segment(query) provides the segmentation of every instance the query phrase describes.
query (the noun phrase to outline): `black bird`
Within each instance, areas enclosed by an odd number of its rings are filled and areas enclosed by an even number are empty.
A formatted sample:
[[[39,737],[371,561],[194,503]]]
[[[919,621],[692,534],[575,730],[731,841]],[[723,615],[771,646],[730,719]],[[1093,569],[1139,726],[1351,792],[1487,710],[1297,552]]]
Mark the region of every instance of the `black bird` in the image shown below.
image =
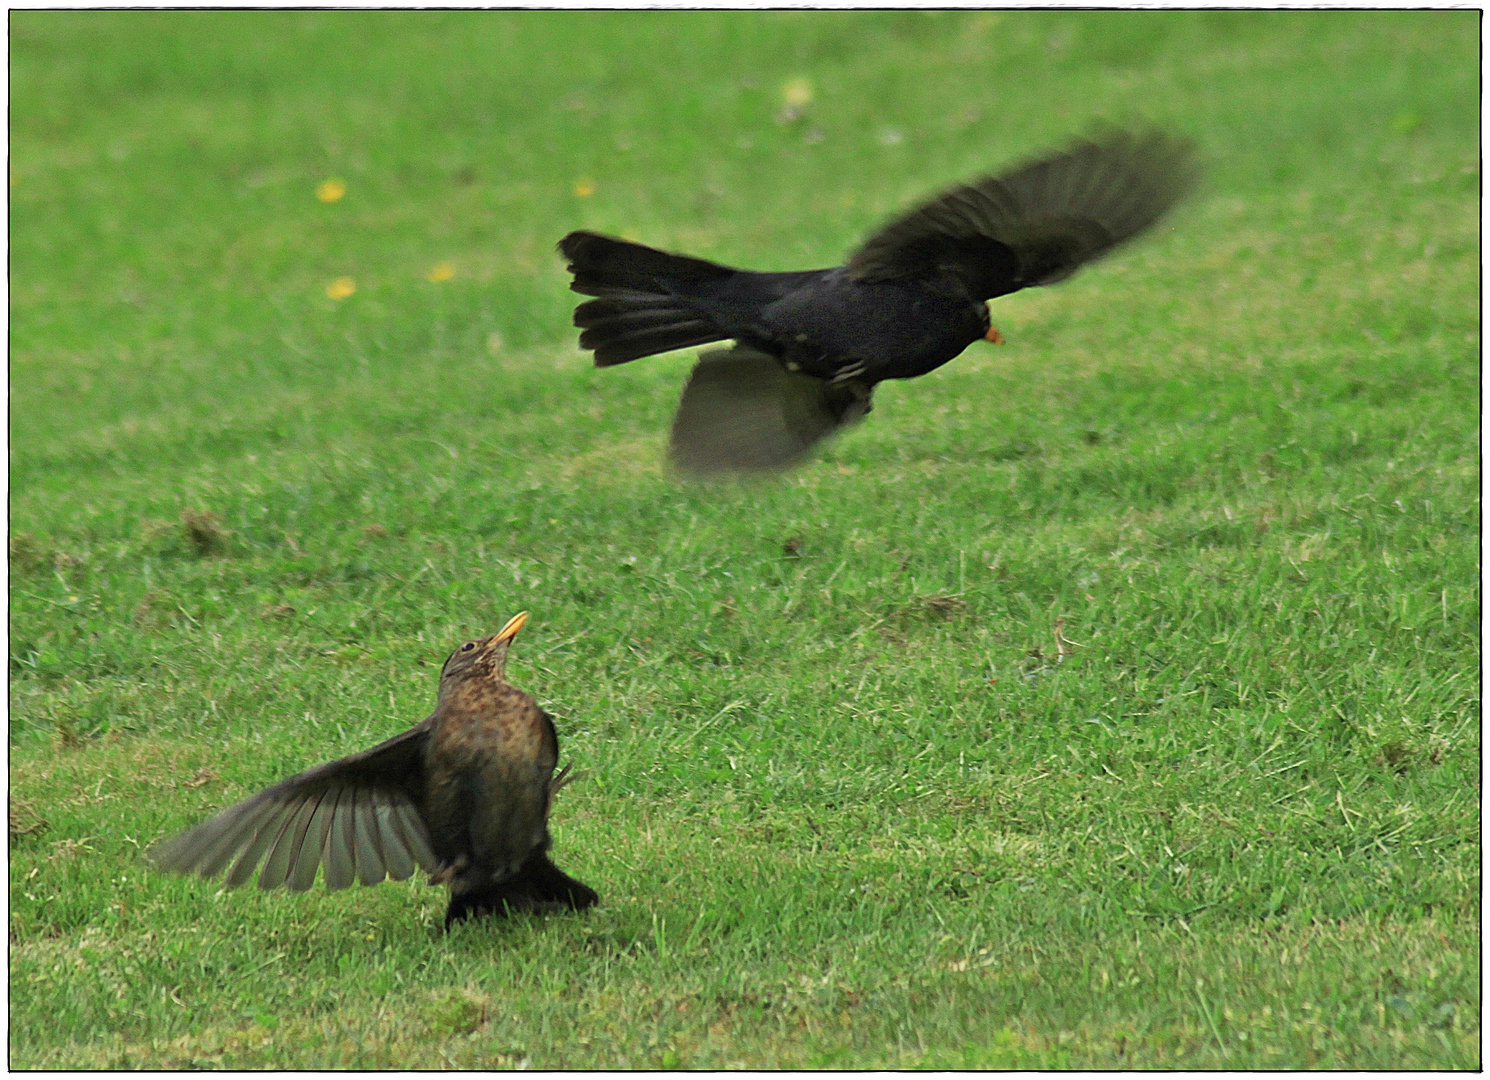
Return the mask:
[[[558,748],[553,720],[529,695],[505,681],[505,663],[510,644],[528,618],[525,611],[512,618],[496,635],[464,643],[449,656],[441,671],[437,706],[425,721],[371,749],[300,773],[233,807],[155,850],[151,859],[160,868],[212,877],[232,863],[226,882],[230,888],[246,883],[263,858],[260,889],[309,890],[322,863],[327,890],[347,888],[355,878],[365,885],[411,877],[416,865],[453,891],[444,926],[479,915],[589,908],[599,900],[595,891],[563,873],[548,859],[551,798],[570,779],[567,767],[555,776]]]
[[[840,268],[768,274],[741,270],[586,231],[572,232],[557,245],[573,273],[572,291],[594,297],[574,311],[582,348],[594,350],[596,366],[613,366],[653,354],[733,338],[734,348],[704,352],[684,391],[671,433],[670,458],[679,471],[699,475],[779,469],[801,459],[817,441],[868,413],[873,385],[885,379],[918,377],[946,363],[979,338],[1002,343],[984,301],[1032,286],[1053,284],[1151,226],[1193,186],[1198,174],[1189,142],[1161,134],[1110,132],[1002,173],[947,191],[888,224],[865,241]]]

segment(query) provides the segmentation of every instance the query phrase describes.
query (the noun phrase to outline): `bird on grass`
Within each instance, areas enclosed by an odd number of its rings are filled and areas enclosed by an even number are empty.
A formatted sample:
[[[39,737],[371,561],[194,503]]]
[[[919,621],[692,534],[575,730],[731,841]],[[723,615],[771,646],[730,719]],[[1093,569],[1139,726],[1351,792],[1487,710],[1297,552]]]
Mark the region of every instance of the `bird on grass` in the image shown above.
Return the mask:
[[[1194,185],[1198,172],[1189,142],[1162,134],[1113,131],[943,193],[889,223],[864,241],[840,268],[778,273],[746,271],[587,231],[572,232],[557,245],[573,275],[572,290],[592,298],[574,311],[582,348],[593,350],[596,366],[605,367],[676,349],[734,338],[735,346],[703,353],[684,390],[671,432],[669,457],[680,473],[703,476],[778,470],[801,460],[817,442],[870,412],[872,389],[881,380],[911,378],[937,369],[979,339],[1002,344],[985,301],[1029,287],[1053,284],[1154,225]]]
[[[372,748],[290,777],[157,848],[151,860],[163,869],[212,877],[229,867],[226,884],[232,888],[246,883],[263,859],[258,887],[308,891],[321,865],[327,890],[410,878],[417,865],[452,891],[444,927],[474,916],[586,909],[599,901],[595,891],[562,872],[550,861],[548,820],[554,794],[571,779],[567,768],[555,775],[559,745],[552,719],[531,696],[505,681],[505,663],[511,643],[528,618],[525,611],[513,617],[497,634],[460,645],[442,665],[436,708],[422,723]]]

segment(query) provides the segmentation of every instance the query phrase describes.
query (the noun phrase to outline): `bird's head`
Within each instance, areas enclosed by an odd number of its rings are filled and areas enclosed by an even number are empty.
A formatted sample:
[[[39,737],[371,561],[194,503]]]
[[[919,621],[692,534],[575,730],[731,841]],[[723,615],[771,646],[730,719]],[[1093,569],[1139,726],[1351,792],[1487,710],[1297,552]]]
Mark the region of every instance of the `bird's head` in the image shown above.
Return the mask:
[[[485,638],[465,642],[452,652],[441,670],[441,692],[456,682],[474,678],[487,679],[500,682],[505,682],[505,665],[511,642],[527,621],[529,614],[525,611],[514,616],[495,634]]]

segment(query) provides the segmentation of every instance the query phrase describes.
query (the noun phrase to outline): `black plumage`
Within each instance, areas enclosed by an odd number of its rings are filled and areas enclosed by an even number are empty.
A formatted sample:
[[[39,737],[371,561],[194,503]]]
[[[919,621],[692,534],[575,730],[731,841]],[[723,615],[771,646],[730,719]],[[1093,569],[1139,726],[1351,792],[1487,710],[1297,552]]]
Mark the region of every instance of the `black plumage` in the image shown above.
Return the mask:
[[[734,349],[705,352],[684,393],[671,435],[670,458],[681,471],[697,475],[775,470],[799,460],[821,439],[869,412],[873,385],[885,379],[918,377],[951,360],[979,338],[1000,342],[985,301],[1029,287],[1053,284],[1152,226],[1191,188],[1199,174],[1189,142],[1158,133],[1110,132],[1002,173],[949,190],[894,220],[866,240],[842,267],[786,273],[745,271],[586,231],[570,233],[558,245],[573,275],[572,290],[593,297],[574,311],[582,348],[593,349],[597,366],[621,364],[656,353],[734,338]]]
[[[327,890],[410,878],[417,866],[453,890],[445,926],[472,915],[587,908],[598,901],[597,893],[560,871],[550,862],[548,820],[554,793],[571,779],[567,769],[555,774],[559,744],[552,720],[530,696],[505,681],[505,661],[510,644],[528,617],[522,612],[495,635],[461,645],[442,667],[437,708],[422,723],[372,748],[300,773],[224,811],[198,827],[155,848],[150,857],[159,868],[211,877],[226,869],[229,888],[245,884],[262,862],[257,883],[261,889],[309,890],[321,865]]]

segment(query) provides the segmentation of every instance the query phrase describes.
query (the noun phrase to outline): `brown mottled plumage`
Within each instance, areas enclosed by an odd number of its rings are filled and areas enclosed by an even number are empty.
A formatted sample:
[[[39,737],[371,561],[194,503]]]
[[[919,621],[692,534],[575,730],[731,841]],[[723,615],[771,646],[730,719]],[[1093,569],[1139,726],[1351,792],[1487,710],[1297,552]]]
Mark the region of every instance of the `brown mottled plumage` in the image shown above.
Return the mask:
[[[328,890],[346,888],[356,878],[366,885],[411,877],[416,864],[453,891],[445,925],[478,915],[588,908],[599,900],[594,891],[560,871],[546,855],[551,841],[547,824],[553,794],[569,780],[567,768],[555,776],[559,742],[551,719],[529,695],[505,681],[505,662],[510,644],[527,619],[524,611],[493,636],[463,644],[450,655],[441,671],[437,708],[423,723],[373,748],[298,774],[227,810],[157,849],[151,859],[161,868],[213,877],[234,861],[226,879],[230,888],[245,883],[263,858],[258,887],[308,890],[323,863]]]

